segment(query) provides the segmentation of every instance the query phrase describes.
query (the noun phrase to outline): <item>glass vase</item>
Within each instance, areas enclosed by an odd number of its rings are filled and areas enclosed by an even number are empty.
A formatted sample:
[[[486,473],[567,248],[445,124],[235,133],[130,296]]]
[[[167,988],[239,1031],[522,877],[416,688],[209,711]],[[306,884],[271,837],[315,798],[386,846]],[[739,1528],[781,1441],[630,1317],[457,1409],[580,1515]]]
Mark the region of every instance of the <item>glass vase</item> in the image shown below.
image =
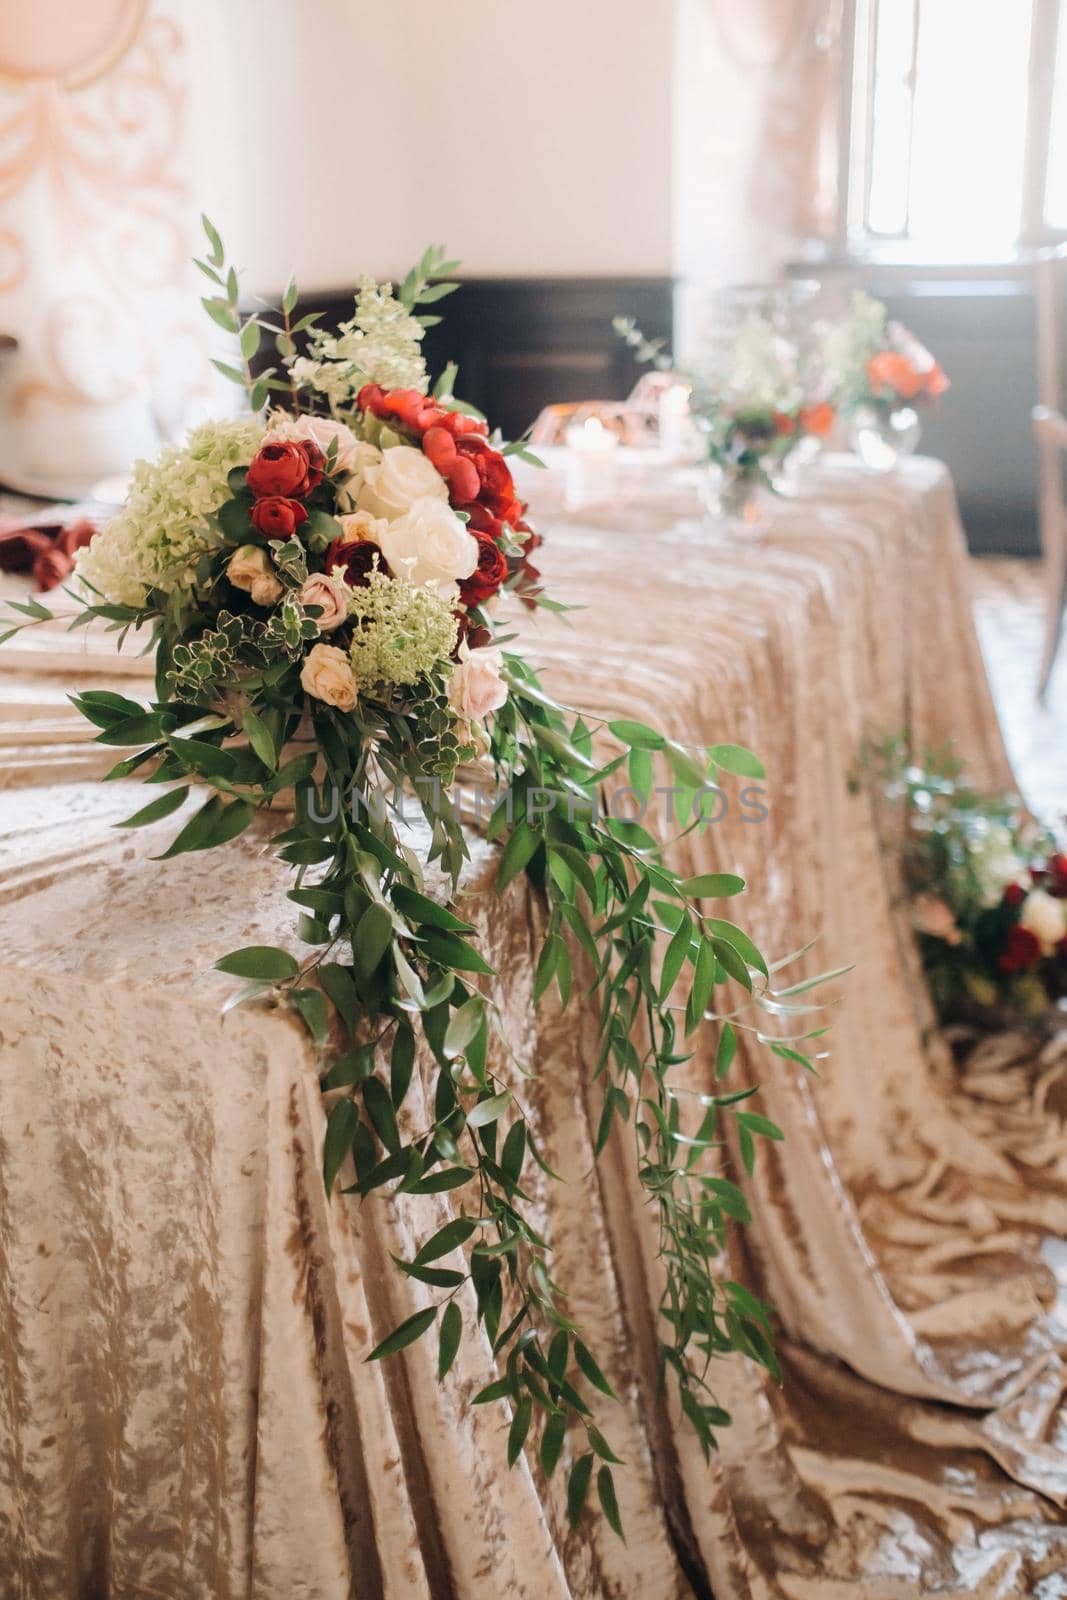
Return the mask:
[[[879,472],[891,472],[900,461],[913,453],[920,439],[922,425],[914,407],[902,404],[898,406],[860,406],[851,417],[850,442],[852,450],[868,470]]]

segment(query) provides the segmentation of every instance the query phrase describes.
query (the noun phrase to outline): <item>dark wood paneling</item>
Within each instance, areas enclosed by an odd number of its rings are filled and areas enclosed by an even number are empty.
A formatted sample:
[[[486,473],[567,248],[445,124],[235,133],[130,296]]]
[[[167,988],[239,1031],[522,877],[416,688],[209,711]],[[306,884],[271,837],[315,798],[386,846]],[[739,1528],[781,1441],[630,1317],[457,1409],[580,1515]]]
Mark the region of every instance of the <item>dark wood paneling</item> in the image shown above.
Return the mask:
[[[519,437],[546,404],[576,400],[624,398],[640,374],[630,352],[611,328],[615,314],[632,315],[649,338],[662,338],[670,345],[673,329],[673,285],[669,278],[592,278],[468,279],[440,305],[442,324],[427,331],[424,347],[431,372],[436,375],[450,359],[459,363],[458,395],[482,409],[507,437]],[[297,312],[323,311],[325,325],[333,327],[352,313],[352,291],[303,292]]]
[[[947,371],[953,385],[935,409],[923,415],[922,451],[946,460],[953,473],[971,550],[1025,555],[1038,553],[1037,508],[1037,463],[1029,413],[1037,400],[1036,327],[1032,264],[1021,262],[983,268],[890,266],[837,263],[820,268],[804,267],[804,275],[821,277],[828,290],[841,291],[863,286],[886,303],[891,316],[906,324],[931,350]]]

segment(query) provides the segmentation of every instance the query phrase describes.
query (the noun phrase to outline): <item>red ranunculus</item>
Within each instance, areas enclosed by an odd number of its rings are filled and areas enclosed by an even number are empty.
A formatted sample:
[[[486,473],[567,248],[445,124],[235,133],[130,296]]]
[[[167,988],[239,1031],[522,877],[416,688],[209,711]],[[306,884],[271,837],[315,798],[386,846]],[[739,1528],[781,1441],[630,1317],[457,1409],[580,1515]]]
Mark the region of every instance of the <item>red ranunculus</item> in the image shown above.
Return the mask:
[[[481,605],[495,594],[508,576],[508,561],[503,551],[488,534],[477,532],[472,534],[478,543],[478,563],[473,574],[460,583],[460,598],[466,606]]]
[[[1016,923],[1009,929],[1005,948],[998,957],[998,966],[1005,975],[1012,975],[1031,970],[1039,965],[1041,958],[1041,945],[1036,936],[1028,929]]]
[[[331,544],[326,554],[326,571],[339,573],[350,587],[366,586],[369,574],[375,567],[388,577],[392,574],[378,545],[371,540],[350,541],[338,540]]]
[[[482,420],[457,411],[451,411],[415,389],[399,389],[386,392],[378,384],[369,384],[360,389],[357,399],[358,408],[422,438],[430,429],[443,429],[451,438],[488,433],[487,424]]]
[[[1012,883],[1005,888],[1003,898],[1005,903],[1012,907],[1021,906],[1026,897],[1026,891],[1021,885]]]
[[[307,479],[305,493],[310,492],[320,484],[324,476],[325,456],[323,452],[315,441],[310,439],[304,439],[297,442],[306,459],[307,467]]]
[[[296,442],[273,442],[262,446],[248,468],[248,487],[256,498],[303,496],[309,489],[309,458],[301,444]],[[316,450],[321,465],[321,454]]]
[[[834,407],[826,401],[806,408],[800,413],[799,424],[802,431],[810,435],[820,438],[826,438],[833,428],[835,417]]]
[[[490,630],[482,625],[475,623],[468,612],[456,609],[453,614],[457,622],[457,638],[453,653],[453,659],[458,659],[460,646],[465,642],[471,650],[490,645],[493,639]]]
[[[480,437],[466,436],[455,441],[459,460],[472,466],[477,476],[477,485],[473,483],[470,473],[464,473],[459,483],[454,476],[450,481],[453,503],[459,508],[476,499],[501,521],[509,520],[509,514],[516,503],[514,482],[506,462],[501,454]]]
[[[270,495],[256,500],[251,509],[250,518],[254,527],[265,536],[273,538],[288,538],[308,519],[307,510],[299,501],[277,495]]]

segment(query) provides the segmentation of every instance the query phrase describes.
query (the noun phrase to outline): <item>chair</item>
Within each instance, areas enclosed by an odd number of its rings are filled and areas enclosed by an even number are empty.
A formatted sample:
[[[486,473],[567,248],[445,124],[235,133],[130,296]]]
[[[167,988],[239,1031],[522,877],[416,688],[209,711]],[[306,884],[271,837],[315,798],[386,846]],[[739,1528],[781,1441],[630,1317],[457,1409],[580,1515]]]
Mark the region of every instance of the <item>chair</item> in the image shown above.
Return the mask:
[[[1067,502],[1064,491],[1064,460],[1067,449],[1067,404],[1064,395],[1064,340],[1063,313],[1064,275],[1067,270],[1067,246],[1043,253],[1036,266],[1037,332],[1037,368],[1040,403],[1032,413],[1039,458],[1039,525],[1044,564],[1045,610],[1044,634],[1036,694],[1041,702],[1045,699],[1064,628],[1064,610],[1067,603]]]

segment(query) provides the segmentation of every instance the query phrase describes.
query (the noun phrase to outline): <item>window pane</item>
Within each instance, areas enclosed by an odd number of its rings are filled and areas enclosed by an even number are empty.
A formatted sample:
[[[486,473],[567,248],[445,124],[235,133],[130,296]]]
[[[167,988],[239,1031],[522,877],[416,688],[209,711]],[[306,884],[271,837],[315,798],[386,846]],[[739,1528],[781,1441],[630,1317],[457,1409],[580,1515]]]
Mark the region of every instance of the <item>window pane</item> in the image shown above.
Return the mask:
[[[910,145],[911,91],[916,0],[891,0],[878,6],[874,62],[873,111],[869,193],[867,218],[869,228],[877,234],[900,235],[907,229],[908,153]]]
[[[1020,232],[1027,108],[1031,4],[1013,0],[920,0],[910,194],[909,232],[913,238],[949,256],[989,254],[1014,244]]]
[[[1045,201],[1045,221],[1055,229],[1067,229],[1067,8],[1061,8],[1057,43],[1052,112]]]

